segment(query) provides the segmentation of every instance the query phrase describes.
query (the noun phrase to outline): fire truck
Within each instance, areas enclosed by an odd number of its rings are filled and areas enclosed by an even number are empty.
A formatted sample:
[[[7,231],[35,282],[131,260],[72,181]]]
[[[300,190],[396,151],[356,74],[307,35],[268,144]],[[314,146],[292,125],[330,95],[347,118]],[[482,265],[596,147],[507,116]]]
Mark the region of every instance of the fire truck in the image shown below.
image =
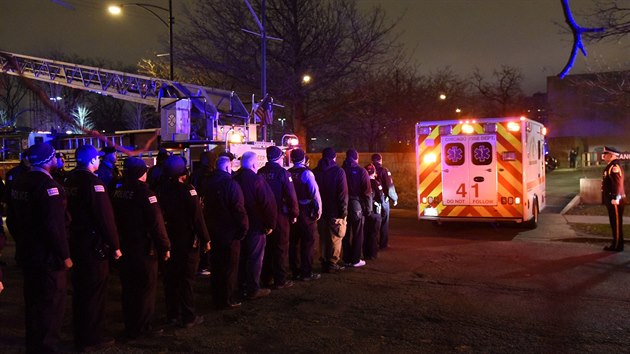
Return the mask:
[[[545,160],[544,147],[546,128],[540,123],[524,117],[509,117],[505,118],[486,118],[474,120],[426,121],[416,124],[416,150],[418,218],[437,222],[450,221],[465,221],[516,222],[533,229],[537,226],[539,214],[545,207]]]
[[[259,164],[264,164],[266,160],[265,149],[275,143],[258,140],[257,123],[235,92],[231,91],[94,67],[0,51],[0,73],[64,86],[128,101],[153,106],[162,115],[157,146],[166,148],[187,158],[190,163],[202,151],[229,151],[238,157],[247,151],[254,151],[259,157]],[[81,144],[93,144],[98,148],[105,143],[97,139],[87,135],[51,137],[47,132],[35,137],[40,141],[54,140],[54,145],[63,145],[62,150],[72,151]],[[126,131],[113,133],[110,141],[132,150],[139,144],[123,145],[137,137],[146,135],[146,131]],[[153,156],[158,151],[149,151],[145,155]],[[282,139],[296,145],[295,139]],[[292,148],[288,145],[284,150]]]

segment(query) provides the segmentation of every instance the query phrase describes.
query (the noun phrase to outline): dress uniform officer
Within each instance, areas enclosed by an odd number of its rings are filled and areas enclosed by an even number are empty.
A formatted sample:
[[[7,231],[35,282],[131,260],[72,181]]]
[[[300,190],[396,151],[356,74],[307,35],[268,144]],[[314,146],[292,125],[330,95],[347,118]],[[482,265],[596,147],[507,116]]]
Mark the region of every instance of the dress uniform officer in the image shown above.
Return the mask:
[[[272,191],[275,197],[277,208],[277,221],[272,233],[267,236],[266,243],[261,280],[263,284],[269,285],[273,282],[275,288],[282,288],[290,286],[294,283],[287,279],[288,274],[287,265],[289,257],[289,244],[290,224],[293,223],[298,216],[299,212],[297,199],[293,181],[290,173],[281,166],[281,162],[283,157],[283,153],[281,149],[275,146],[271,146],[266,149],[266,153],[268,162],[257,173],[266,180]]]
[[[171,258],[164,266],[164,282],[167,317],[168,322],[174,324],[181,320],[181,324],[187,328],[200,324],[204,321],[203,316],[196,315],[194,306],[193,291],[193,285],[199,261],[199,247],[203,248],[207,252],[210,248],[209,235],[203,217],[202,208],[197,192],[192,185],[184,183],[187,175],[187,171],[184,159],[180,156],[172,155],[165,160],[163,166],[163,178],[158,187],[158,198],[163,214],[169,239],[171,243]]]
[[[372,162],[376,169],[376,178],[381,185],[383,189],[384,198],[381,210],[381,224],[380,231],[379,248],[382,250],[388,248],[389,234],[390,202],[390,200],[395,207],[398,201],[398,197],[390,171],[386,168],[382,166],[382,156],[378,153],[372,155]]]
[[[343,240],[343,258],[345,263],[352,267],[360,267],[366,264],[361,258],[364,239],[364,226],[365,218],[371,213],[372,205],[372,192],[369,177],[366,170],[362,167],[358,165],[358,155],[357,151],[353,149],[349,149],[346,153],[346,159],[342,166],[346,174],[348,185],[349,204],[348,205],[348,227],[346,235]]]
[[[130,339],[145,335],[157,334],[152,327],[152,320],[155,310],[158,269],[158,257],[166,262],[170,256],[170,242],[167,235],[161,210],[156,197],[145,182],[146,180],[147,167],[143,160],[131,156],[124,161],[122,184],[112,194],[112,202],[120,235],[121,249],[125,256],[121,259],[120,274],[122,289],[122,306],[125,325],[125,335]]]
[[[314,175],[310,169],[305,166],[306,155],[302,149],[297,148],[291,151],[290,156],[294,165],[289,171],[293,179],[299,205],[299,214],[297,222],[291,227],[290,250],[290,262],[293,273],[296,278],[305,281],[320,279],[321,275],[312,271],[312,265],[315,248],[315,244],[318,238],[317,229],[317,220],[320,219],[322,212],[321,208],[322,202],[318,186]]]
[[[381,213],[384,200],[384,196],[383,189],[380,183],[376,178],[376,167],[372,164],[368,164],[365,168],[369,175],[372,193],[372,211],[365,221],[365,236],[363,252],[366,260],[377,258],[379,248],[378,243],[379,239],[379,235],[382,219]]]
[[[103,329],[105,320],[104,315],[109,273],[109,258],[119,259],[122,255],[119,244],[119,238],[110,199],[105,185],[95,174],[100,164],[99,153],[92,145],[82,145],[75,150],[77,167],[70,172],[66,180],[66,191],[68,195],[68,207],[72,220],[70,226],[70,240],[71,252],[75,265],[72,273],[73,291],[73,322],[75,334],[75,344],[78,350],[87,350],[100,349],[114,344],[114,340],[104,336]]]
[[[346,232],[347,223],[348,193],[347,179],[344,170],[337,165],[336,160],[336,153],[333,148],[327,147],[322,152],[322,157],[313,171],[320,191],[320,195],[322,199],[322,215],[318,223],[318,228],[320,239],[321,260],[323,272],[334,272],[344,269],[343,265],[338,264],[341,256],[342,240]]]
[[[624,187],[624,173],[623,169],[620,165],[619,157],[620,153],[616,149],[609,147],[605,147],[602,158],[608,163],[603,172],[602,189],[602,203],[607,207],[612,233],[612,241],[610,246],[605,246],[603,250],[619,252],[624,250],[623,227],[623,215],[626,198]]]
[[[243,193],[238,183],[233,180],[231,174],[231,161],[227,156],[222,156],[217,159],[216,170],[212,172],[201,188],[204,192],[203,198],[205,202],[204,214],[212,242],[211,257],[212,272],[211,277],[211,287],[214,305],[218,308],[233,308],[241,305],[236,296],[238,277],[238,269],[241,246],[241,241],[245,238],[249,225],[247,213],[245,209]]]
[[[239,184],[243,192],[245,205],[249,221],[249,229],[242,245],[241,259],[239,273],[239,281],[244,287],[244,291],[249,299],[255,299],[269,295],[270,289],[260,287],[260,279],[267,235],[271,233],[276,224],[277,209],[274,195],[264,178],[256,174],[257,155],[249,150],[241,156],[241,167],[234,176],[235,181]]]
[[[52,177],[50,173],[56,166],[55,150],[47,143],[37,143],[29,148],[29,157],[33,168],[21,176],[13,185],[9,206],[10,232],[15,238],[18,251],[18,264],[23,268],[26,330],[26,348],[28,353],[45,353],[58,352],[59,333],[63,320],[67,281],[67,270],[72,267],[68,242],[66,204],[64,190]]]

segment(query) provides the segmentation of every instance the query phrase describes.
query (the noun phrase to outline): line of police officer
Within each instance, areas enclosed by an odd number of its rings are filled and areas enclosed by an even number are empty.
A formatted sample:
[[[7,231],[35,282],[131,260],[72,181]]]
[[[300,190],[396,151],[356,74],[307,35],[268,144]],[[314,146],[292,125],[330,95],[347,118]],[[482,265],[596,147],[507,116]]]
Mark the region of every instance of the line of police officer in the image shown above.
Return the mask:
[[[241,157],[241,169],[232,176],[230,157],[218,157],[215,169],[199,187],[206,205],[203,209],[197,190],[185,182],[187,171],[183,157],[170,156],[164,160],[161,178],[154,193],[146,183],[147,167],[141,159],[131,158],[125,159],[123,178],[110,182],[111,189],[96,175],[102,154],[89,144],[76,149],[77,168],[67,174],[64,187],[51,177],[58,164],[54,149],[49,144],[39,143],[29,148],[27,155],[32,168],[14,181],[9,198],[7,224],[16,241],[16,260],[24,270],[27,346],[29,352],[58,352],[59,328],[63,317],[68,269],[72,268],[74,337],[76,349],[83,351],[105,348],[114,344],[114,340],[104,335],[104,309],[110,259],[120,259],[123,310],[126,338],[158,334],[152,325],[156,298],[158,259],[165,261],[163,268],[168,321],[190,327],[204,322],[194,309],[192,287],[200,252],[209,250],[212,238],[212,280],[213,301],[218,308],[240,306],[241,295],[254,299],[269,295],[268,285],[278,289],[292,286],[285,263],[288,257],[293,278],[306,281],[320,278],[312,269],[318,225],[322,236],[322,269],[326,272],[340,271],[341,239],[349,240],[344,245],[345,265],[362,266],[362,217],[372,213],[372,193],[366,170],[357,166],[358,153],[349,149],[343,170],[335,165],[336,154],[331,148],[325,149],[314,174],[307,166],[305,153],[298,148],[290,152],[294,167],[287,171],[281,167],[282,150],[271,146],[267,151],[269,163],[256,174],[257,155],[249,151]],[[351,235],[344,237],[349,200],[352,213]]]

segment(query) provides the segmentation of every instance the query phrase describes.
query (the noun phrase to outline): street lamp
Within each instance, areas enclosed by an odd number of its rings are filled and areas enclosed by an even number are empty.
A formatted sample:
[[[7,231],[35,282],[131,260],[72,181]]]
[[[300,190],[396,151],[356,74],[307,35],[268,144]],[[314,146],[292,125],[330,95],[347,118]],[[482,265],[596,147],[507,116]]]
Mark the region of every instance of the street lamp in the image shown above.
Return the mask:
[[[164,25],[168,27],[169,31],[169,46],[170,68],[170,75],[169,80],[174,80],[173,50],[173,27],[174,19],[172,13],[172,0],[169,0],[169,4],[168,8],[156,5],[143,3],[128,3],[108,6],[109,13],[113,15],[121,15],[123,7],[128,6],[137,6],[149,12],[161,21]],[[154,9],[157,9],[163,11],[168,12],[168,22],[155,12]]]
[[[306,75],[303,75],[302,79],[302,83],[306,85],[310,83],[312,79],[312,77],[308,74],[304,74]]]

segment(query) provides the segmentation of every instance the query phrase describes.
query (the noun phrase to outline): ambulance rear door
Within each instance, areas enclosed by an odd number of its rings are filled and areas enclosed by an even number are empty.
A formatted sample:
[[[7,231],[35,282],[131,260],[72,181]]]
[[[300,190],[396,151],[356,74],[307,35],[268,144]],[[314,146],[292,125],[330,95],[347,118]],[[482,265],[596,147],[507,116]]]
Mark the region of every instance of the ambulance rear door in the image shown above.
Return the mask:
[[[486,206],[497,205],[497,184],[496,137],[493,133],[483,135],[467,135],[447,136],[443,137],[442,165],[443,204],[455,206],[460,205],[475,205]]]

